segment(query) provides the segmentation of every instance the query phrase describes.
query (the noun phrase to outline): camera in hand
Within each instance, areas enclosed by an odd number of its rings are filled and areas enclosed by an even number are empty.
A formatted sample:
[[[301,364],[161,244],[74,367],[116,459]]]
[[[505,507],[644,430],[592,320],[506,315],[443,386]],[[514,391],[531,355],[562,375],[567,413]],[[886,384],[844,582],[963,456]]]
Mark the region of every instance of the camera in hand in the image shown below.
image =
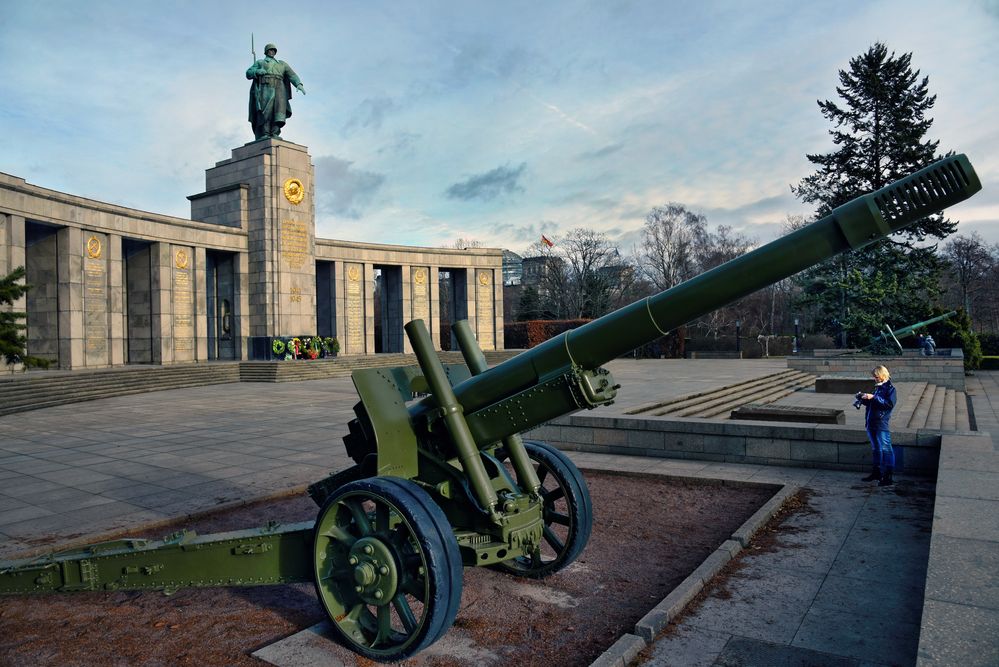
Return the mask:
[[[855,395],[855,400],[853,403],[853,407],[858,410],[863,406],[862,399],[861,401],[862,392],[857,392]]]

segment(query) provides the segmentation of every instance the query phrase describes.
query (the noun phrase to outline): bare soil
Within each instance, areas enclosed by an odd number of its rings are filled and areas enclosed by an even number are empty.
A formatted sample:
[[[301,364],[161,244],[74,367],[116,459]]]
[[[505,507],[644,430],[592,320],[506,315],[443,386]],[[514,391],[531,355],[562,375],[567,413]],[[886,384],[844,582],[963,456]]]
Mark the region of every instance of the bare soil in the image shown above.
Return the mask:
[[[672,590],[774,493],[774,487],[724,486],[651,477],[588,472],[586,477],[594,503],[594,528],[588,545],[576,563],[556,575],[540,581],[521,579],[484,568],[466,568],[462,606],[452,628],[436,646],[401,664],[434,667],[504,664],[578,667],[590,663]],[[185,590],[168,597],[154,592],[86,593],[40,597],[16,596],[0,599],[0,666],[139,665],[258,666],[266,664],[249,654],[324,619],[311,584],[249,588]],[[313,519],[318,509],[304,496],[245,507],[158,530],[156,537],[185,526],[206,533],[263,525],[268,521],[295,522]],[[374,665],[337,646],[336,655],[348,665]]]

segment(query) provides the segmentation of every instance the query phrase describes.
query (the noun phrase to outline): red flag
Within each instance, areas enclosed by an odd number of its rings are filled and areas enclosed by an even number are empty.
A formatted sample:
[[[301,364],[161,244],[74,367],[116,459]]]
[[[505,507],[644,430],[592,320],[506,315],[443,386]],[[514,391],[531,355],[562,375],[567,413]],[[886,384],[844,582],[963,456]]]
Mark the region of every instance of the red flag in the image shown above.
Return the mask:
[[[553,247],[554,243],[545,236],[543,235],[542,234],[541,239],[542,243],[546,245],[548,248]]]

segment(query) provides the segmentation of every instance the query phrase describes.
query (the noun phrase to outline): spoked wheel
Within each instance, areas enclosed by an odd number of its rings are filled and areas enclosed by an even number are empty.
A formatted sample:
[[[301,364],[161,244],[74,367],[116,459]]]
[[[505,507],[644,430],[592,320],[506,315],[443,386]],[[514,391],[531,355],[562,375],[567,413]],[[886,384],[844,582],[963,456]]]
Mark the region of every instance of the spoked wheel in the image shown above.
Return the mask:
[[[565,568],[577,558],[587,543],[592,527],[592,506],[587,486],[581,473],[567,456],[556,448],[543,442],[526,440],[524,444],[529,457],[535,464],[541,487],[544,526],[543,543],[532,555],[515,558],[496,565],[497,569],[521,576],[543,578]],[[495,453],[499,460],[506,461],[510,454],[502,447]]]
[[[392,661],[405,659],[433,643],[449,629],[459,608],[463,583],[462,563],[455,536],[444,514],[425,491],[406,479],[378,477],[348,483],[334,492],[319,513],[315,529],[314,578],[318,596],[342,643],[350,649],[373,660]]]

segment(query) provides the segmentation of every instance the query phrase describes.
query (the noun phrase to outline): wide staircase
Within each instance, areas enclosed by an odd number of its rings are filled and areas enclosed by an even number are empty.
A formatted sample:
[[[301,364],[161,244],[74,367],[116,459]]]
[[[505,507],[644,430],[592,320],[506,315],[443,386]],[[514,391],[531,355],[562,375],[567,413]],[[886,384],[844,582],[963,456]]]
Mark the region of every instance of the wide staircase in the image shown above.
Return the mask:
[[[909,400],[901,405],[896,423],[904,424],[910,430],[923,429],[947,431],[971,431],[972,427],[967,397],[964,392],[919,381],[909,395]]]
[[[414,354],[380,354],[365,356],[349,356],[307,361],[272,362],[268,361],[248,361],[239,363],[239,381],[248,382],[278,382],[301,381],[348,376],[353,370],[361,368],[374,368],[416,365],[417,360]],[[484,351],[488,365],[493,366],[517,355],[521,350]],[[460,352],[445,352],[438,352],[442,362],[447,364],[464,363]]]
[[[69,371],[34,371],[0,377],[0,416],[25,411],[96,399],[171,389],[239,382],[277,382],[300,381],[348,376],[356,368],[387,367],[417,364],[415,354],[377,354],[340,357],[307,361],[216,362],[167,366],[131,366],[122,368]],[[491,367],[518,354],[520,350],[485,351],[487,362]],[[460,352],[440,352],[443,363],[463,363]]]
[[[796,391],[814,386],[816,379],[814,375],[794,370],[788,370],[702,392],[690,394],[668,400],[641,405],[626,412],[631,415],[707,418],[727,418],[732,410],[749,403],[760,404],[772,403]]]
[[[0,415],[90,400],[161,390],[239,382],[239,364],[235,362],[212,362],[214,363],[170,366],[132,366],[123,368],[71,371],[34,371],[0,378]]]

